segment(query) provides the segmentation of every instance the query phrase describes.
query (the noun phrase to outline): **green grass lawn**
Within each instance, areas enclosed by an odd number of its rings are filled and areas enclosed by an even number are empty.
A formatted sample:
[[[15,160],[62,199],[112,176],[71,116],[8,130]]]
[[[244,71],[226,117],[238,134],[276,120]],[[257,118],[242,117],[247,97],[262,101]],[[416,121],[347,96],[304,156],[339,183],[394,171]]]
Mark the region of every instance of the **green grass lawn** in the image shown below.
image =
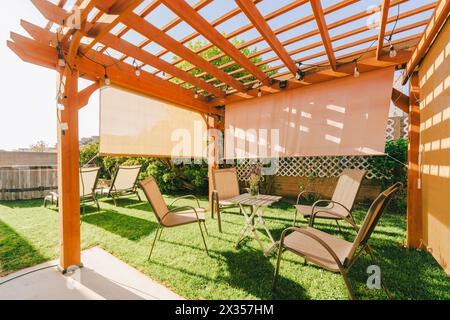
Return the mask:
[[[206,256],[197,224],[171,229],[165,229],[161,239],[157,244],[150,263],[147,258],[157,224],[148,204],[132,199],[120,200],[117,208],[104,198],[101,202],[102,211],[98,212],[92,207],[88,207],[86,213],[82,215],[82,249],[97,245],[188,299],[348,299],[347,291],[340,275],[331,273],[311,265],[303,265],[303,259],[291,253],[284,253],[277,292],[271,293],[271,283],[276,259],[274,254],[271,258],[266,258],[255,240],[249,240],[236,249],[235,243],[245,220],[236,208],[223,214],[223,233],[218,232],[217,221],[207,217],[209,235],[206,240],[210,251],[210,256]],[[405,216],[387,213],[382,219],[372,238],[372,244],[388,287],[396,299],[450,299],[449,279],[429,253],[405,249]],[[55,209],[44,208],[42,199],[32,201],[0,202],[0,276],[58,257],[58,215]],[[361,299],[385,299],[384,291],[369,290],[366,285],[367,276],[366,269],[371,263],[368,257],[363,256],[356,264],[349,277],[356,294]],[[283,229],[291,225],[294,210],[288,202],[281,202],[266,211],[266,222],[277,240]],[[355,235],[351,228],[344,228],[340,234],[335,224],[319,222],[316,227],[352,240]],[[357,221],[362,222],[365,210],[357,210],[355,214]],[[208,206],[204,198],[201,205]],[[189,199],[179,204],[189,204]]]

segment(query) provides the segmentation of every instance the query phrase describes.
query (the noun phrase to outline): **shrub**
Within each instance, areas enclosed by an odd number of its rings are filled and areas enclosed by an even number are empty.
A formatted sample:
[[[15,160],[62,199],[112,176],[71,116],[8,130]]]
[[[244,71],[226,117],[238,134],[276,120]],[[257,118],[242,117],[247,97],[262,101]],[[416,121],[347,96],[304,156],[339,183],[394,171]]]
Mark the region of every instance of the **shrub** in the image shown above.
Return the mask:
[[[386,154],[389,156],[370,157],[369,162],[373,169],[379,172],[379,173],[386,178],[380,179],[375,179],[374,182],[382,187],[383,191],[397,182],[401,182],[403,184],[403,188],[395,196],[390,205],[389,210],[393,212],[402,213],[406,213],[406,195],[407,173],[407,167],[406,165],[408,157],[408,138],[399,138],[401,139],[386,142]]]

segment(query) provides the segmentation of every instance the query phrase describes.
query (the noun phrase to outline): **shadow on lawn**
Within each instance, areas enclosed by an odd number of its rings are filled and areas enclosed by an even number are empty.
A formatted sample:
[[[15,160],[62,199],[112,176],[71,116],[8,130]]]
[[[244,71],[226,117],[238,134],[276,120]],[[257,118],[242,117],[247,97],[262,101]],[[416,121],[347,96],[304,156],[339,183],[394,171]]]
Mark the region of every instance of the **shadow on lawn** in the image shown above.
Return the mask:
[[[9,273],[17,270],[32,266],[45,261],[47,259],[38,252],[28,241],[23,238],[7,225],[0,220],[0,276],[4,276]]]
[[[222,279],[224,281],[229,283],[229,285],[243,290],[261,299],[310,299],[303,288],[298,284],[279,275],[277,284],[277,288],[273,293],[271,289],[274,271],[274,267],[266,257],[260,251],[247,248],[242,248],[237,251],[229,251],[220,253],[228,268],[230,276]]]
[[[139,218],[123,214],[113,210],[106,210],[98,213],[82,216],[81,221],[101,228],[107,231],[128,239],[134,241],[136,241],[151,234],[157,228],[157,223],[152,221]]]

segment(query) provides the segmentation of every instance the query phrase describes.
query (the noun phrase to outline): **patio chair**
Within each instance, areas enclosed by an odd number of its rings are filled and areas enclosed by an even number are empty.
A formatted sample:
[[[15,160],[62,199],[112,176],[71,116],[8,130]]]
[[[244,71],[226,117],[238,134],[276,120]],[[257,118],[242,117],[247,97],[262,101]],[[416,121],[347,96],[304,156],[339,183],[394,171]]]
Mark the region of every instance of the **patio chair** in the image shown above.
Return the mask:
[[[89,167],[87,168],[81,168],[79,176],[80,194],[80,203],[84,205],[85,203],[92,202],[97,206],[97,210],[100,211],[100,207],[96,195],[96,191],[99,178],[100,168],[98,167]],[[52,192],[44,198],[44,207],[46,207],[49,200],[53,204],[55,203],[58,207],[59,197],[58,192]],[[83,206],[83,211],[85,211],[85,206]]]
[[[230,168],[226,169],[212,169],[212,181],[213,187],[211,207],[211,217],[214,218],[214,213],[217,211],[218,224],[219,228],[219,232],[222,232],[221,217],[221,212],[225,209],[236,208],[240,208],[239,205],[229,201],[229,199],[233,198],[240,195],[239,183],[238,182],[237,172],[235,168]]]
[[[285,229],[282,233],[279,245],[279,252],[273,282],[272,289],[275,289],[280,266],[281,256],[284,251],[288,250],[304,258],[306,263],[309,261],[331,272],[339,272],[342,276],[346,285],[350,299],[354,299],[355,297],[348,280],[347,275],[357,259],[362,253],[366,252],[370,257],[373,264],[378,265],[375,259],[374,253],[369,244],[369,239],[379,220],[386,209],[394,194],[401,187],[401,183],[397,183],[380,194],[374,201],[368,210],[367,214],[361,227],[355,227],[357,234],[353,243],[310,227],[296,228],[298,227],[292,227]],[[390,300],[391,296],[382,279],[381,284]]]
[[[355,222],[352,215],[352,211],[363,180],[367,172],[366,170],[352,169],[345,169],[342,173],[339,178],[332,197],[331,200],[320,199],[314,202],[313,205],[308,205],[300,204],[300,199],[308,194],[318,194],[311,191],[303,191],[298,195],[295,207],[296,209],[294,216],[293,226],[295,227],[298,212],[306,219],[309,219],[309,224],[312,228],[314,225],[315,219],[330,219],[335,221],[341,231],[338,220],[344,220],[354,226]]]
[[[158,227],[156,231],[155,236],[148,258],[149,261],[157,240],[161,237],[162,232],[164,228],[171,228],[194,223],[198,223],[206,252],[209,256],[209,254],[205,238],[202,228],[202,223],[207,234],[207,230],[205,220],[205,209],[201,208],[199,201],[195,196],[191,195],[180,197],[174,200],[169,207],[166,204],[159,188],[154,178],[151,176],[139,183],[147,199],[150,204],[158,222]],[[190,198],[196,200],[198,208],[191,206],[185,206],[174,208],[173,205],[178,201],[182,199],[187,199]]]
[[[107,197],[112,198],[116,207],[118,198],[130,195],[132,196],[136,195],[140,202],[141,199],[137,189],[138,185],[138,180],[140,172],[141,172],[142,166],[119,166],[116,171],[114,175],[110,186],[107,190]]]

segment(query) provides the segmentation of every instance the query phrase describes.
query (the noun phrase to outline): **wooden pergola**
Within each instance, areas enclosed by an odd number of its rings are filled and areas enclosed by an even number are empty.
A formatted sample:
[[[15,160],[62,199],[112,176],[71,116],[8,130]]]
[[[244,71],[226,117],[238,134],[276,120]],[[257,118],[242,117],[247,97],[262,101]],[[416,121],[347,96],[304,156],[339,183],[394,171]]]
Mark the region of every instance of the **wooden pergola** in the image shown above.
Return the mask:
[[[366,21],[374,12],[364,10],[358,13],[352,8],[359,0],[343,0],[324,8],[320,0],[295,0],[264,15],[257,5],[264,4],[264,0],[235,0],[236,6],[210,22],[202,14],[204,8],[214,8],[218,1],[200,0],[192,5],[184,0],[76,0],[74,8],[67,8],[67,0],[60,0],[58,4],[46,0],[30,0],[48,21],[44,28],[22,20],[21,24],[30,37],[12,33],[7,46],[25,61],[55,70],[60,74],[61,91],[59,99],[64,108],[60,108],[58,135],[61,244],[61,267],[64,271],[70,266],[81,264],[80,251],[78,111],[86,105],[92,93],[109,82],[132,91],[172,102],[215,119],[215,126],[219,125],[218,116],[223,117],[223,109],[229,103],[271,94],[281,94],[285,91],[335,79],[354,75],[356,67],[360,73],[393,66],[398,70],[405,69],[405,81],[410,80],[411,93],[417,92],[417,77],[414,70],[437,31],[436,20],[448,17],[448,1],[437,1],[425,4],[418,0],[380,0],[378,34],[365,37],[363,33],[369,30]],[[408,246],[419,247],[419,228],[415,219],[421,209],[417,191],[419,131],[417,94],[409,97],[394,89],[393,100],[397,106],[410,115],[410,137],[408,203]],[[175,18],[162,27],[155,26],[149,16],[161,7],[172,12]],[[276,28],[269,26],[273,20],[303,9],[310,14]],[[221,25],[243,14],[250,23],[236,26],[232,32],[220,33]],[[169,32],[184,22],[194,30],[177,41]],[[260,35],[235,47],[230,40],[252,30]],[[200,37],[206,40],[206,45],[192,51],[186,44]],[[201,54],[215,46],[222,52],[206,60]],[[78,88],[78,78],[90,80],[93,84],[82,90]],[[313,22],[316,28],[300,34],[296,29]],[[248,57],[241,50],[265,44]],[[137,42],[126,36],[131,32],[139,34],[144,40]],[[153,42],[163,49],[153,53],[146,49]],[[228,63],[220,65],[214,63],[224,57],[230,58]],[[414,3],[413,9],[401,10],[404,3]],[[177,55],[177,60],[169,61],[163,57],[168,54]],[[256,64],[250,58],[269,56]],[[340,17],[328,23],[327,18],[333,15]],[[181,62],[187,62],[190,68],[180,68]],[[307,45],[293,46],[303,41],[309,41]],[[233,66],[239,66],[230,72],[225,71]],[[336,32],[347,26],[346,32]],[[285,40],[285,34],[295,35]],[[108,50],[116,52],[113,57]]]

